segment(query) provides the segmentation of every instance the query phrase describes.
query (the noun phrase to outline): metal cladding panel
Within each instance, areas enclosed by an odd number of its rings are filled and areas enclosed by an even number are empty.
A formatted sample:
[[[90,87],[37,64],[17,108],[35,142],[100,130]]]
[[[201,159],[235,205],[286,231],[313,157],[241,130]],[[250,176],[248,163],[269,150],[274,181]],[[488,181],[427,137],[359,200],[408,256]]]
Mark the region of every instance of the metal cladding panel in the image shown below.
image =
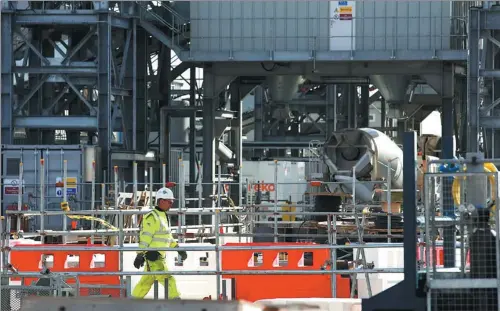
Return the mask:
[[[370,51],[377,50],[417,50],[464,49],[463,45],[466,40],[464,24],[466,20],[468,4],[459,1],[452,6],[450,1],[407,2],[381,1],[314,1],[250,2],[195,1],[191,3],[191,51],[197,52],[266,51],[335,51],[358,50]]]
[[[452,22],[451,3],[446,1],[409,2],[378,1],[374,2],[362,1],[356,3],[355,17],[356,23],[355,31],[356,39],[356,50],[415,50],[450,49],[450,35]]]
[[[204,2],[192,1],[191,6],[191,51],[209,51],[213,52],[226,51],[297,51],[328,50],[329,14],[329,2],[315,1],[260,2],[255,1],[241,2]]]
[[[30,210],[40,211],[40,176],[41,170],[40,161],[43,153],[45,175],[44,180],[45,210],[60,210],[60,204],[63,200],[62,193],[62,188],[56,188],[56,180],[63,177],[63,161],[67,159],[67,178],[68,200],[72,210],[77,210],[81,208],[78,202],[82,201],[83,194],[82,173],[82,151],[81,146],[3,146],[2,152],[3,170],[3,187],[2,192],[3,202],[2,213],[9,207],[17,209],[18,196],[16,190],[12,187],[8,188],[13,180],[19,181],[19,162],[23,161],[23,178],[24,182],[23,201],[23,205],[27,205]],[[45,229],[58,230],[63,230],[62,216],[45,216]],[[40,217],[34,216],[30,223],[31,229],[39,229]],[[76,185],[72,184],[76,181]]]

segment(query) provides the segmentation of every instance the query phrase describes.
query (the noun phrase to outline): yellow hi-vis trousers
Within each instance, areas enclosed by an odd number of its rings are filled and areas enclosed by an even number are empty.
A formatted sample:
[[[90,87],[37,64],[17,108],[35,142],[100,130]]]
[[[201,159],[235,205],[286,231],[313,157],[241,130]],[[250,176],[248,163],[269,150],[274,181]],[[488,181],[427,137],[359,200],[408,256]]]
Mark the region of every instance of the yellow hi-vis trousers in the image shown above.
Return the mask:
[[[162,286],[165,286],[165,279],[167,279],[168,285],[168,299],[179,299],[180,295],[177,289],[176,282],[175,278],[171,275],[162,274],[164,275],[143,275],[140,280],[135,287],[132,293],[133,298],[138,299],[143,299],[147,295],[154,283],[155,278]],[[164,260],[165,259],[161,259],[156,261],[146,261],[145,271],[149,272],[162,271],[168,271],[168,269]]]

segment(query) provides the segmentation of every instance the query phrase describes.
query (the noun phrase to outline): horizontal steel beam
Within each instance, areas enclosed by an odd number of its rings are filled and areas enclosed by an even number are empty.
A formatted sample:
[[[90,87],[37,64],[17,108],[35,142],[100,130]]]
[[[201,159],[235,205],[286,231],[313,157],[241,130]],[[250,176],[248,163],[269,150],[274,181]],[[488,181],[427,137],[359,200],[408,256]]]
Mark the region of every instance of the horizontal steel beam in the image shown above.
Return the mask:
[[[433,60],[448,61],[467,61],[467,50],[367,50],[365,51],[315,51],[314,55],[309,51],[219,51],[215,52],[205,51],[183,51],[179,54],[179,58],[183,61],[204,62],[237,62],[241,61],[254,62],[266,62],[270,61],[281,62],[298,62],[311,61],[313,58],[316,62],[329,61],[384,61],[388,60],[401,61],[429,61]],[[321,71],[321,66],[317,63],[317,69]],[[195,38],[191,38],[192,42],[198,40]]]
[[[29,10],[24,11],[15,11],[14,20],[16,24],[28,27],[31,26],[35,27],[38,25],[74,25],[97,24],[99,21],[99,14],[102,14],[102,11],[88,10],[78,10],[74,11],[66,10]],[[131,19],[121,16],[119,16],[114,13],[110,12],[111,15],[112,13],[111,22],[112,27],[127,29],[131,28]]]
[[[357,62],[350,61],[340,62],[317,62],[305,61],[303,62],[293,62],[286,66],[281,66],[270,72],[263,69],[260,62],[217,62],[212,64],[212,72],[217,76],[239,76],[242,72],[247,76],[291,75],[305,75],[309,78],[325,76],[336,76],[343,77],[347,76],[356,77],[364,77],[377,74],[380,75],[413,75],[432,74],[441,75],[443,70],[441,61],[416,61],[412,62],[406,61],[379,61]],[[270,68],[275,62],[264,61],[265,67]]]
[[[499,129],[500,129],[500,116],[483,116],[481,117],[480,118],[480,127],[486,128]]]
[[[480,10],[479,23],[479,25],[471,25],[471,29],[477,29],[477,26],[484,30],[499,30],[500,28],[500,11],[492,9],[488,9],[486,10],[477,8],[473,10]]]
[[[97,77],[85,76],[87,77],[71,77],[71,81],[75,86],[78,85],[92,85],[96,83],[97,81]],[[67,83],[65,79],[62,76],[58,75],[49,75],[49,76],[46,81],[48,83]]]
[[[25,116],[23,117],[18,117],[14,118],[14,126],[21,128],[55,129],[62,130],[97,130],[98,124],[97,117],[87,116]]]
[[[76,74],[89,75],[93,75],[97,74],[97,67],[85,67],[63,66],[41,66],[43,67],[16,66],[13,71],[17,73],[40,74],[69,74],[67,75]]]
[[[187,118],[191,117],[195,114],[196,117],[203,117],[203,112],[201,107],[179,106],[167,106],[160,109],[165,110],[166,114],[171,117],[183,118]]]
[[[250,141],[244,141],[242,144],[244,149],[253,149],[257,148],[274,149],[301,149],[309,147],[309,142],[284,142],[280,143],[274,142]],[[188,148],[190,144],[186,143],[172,143],[170,147],[177,148]],[[197,148],[202,148],[202,142],[197,142],[196,145]]]
[[[305,142],[309,143],[310,141],[315,140],[323,141],[327,138],[323,135],[314,134],[312,135],[288,136],[266,136],[262,139],[267,142],[271,142],[274,144],[293,144],[299,142]]]
[[[148,162],[153,162],[157,160],[156,156],[152,157],[146,157],[146,155],[142,153],[127,152],[117,151],[112,151],[111,158],[112,161],[127,161]]]
[[[500,78],[500,70],[496,69],[479,69],[479,75],[480,77],[493,78]]]
[[[130,90],[124,89],[113,87],[111,89],[111,94],[115,96],[130,96],[132,95],[132,91]]]

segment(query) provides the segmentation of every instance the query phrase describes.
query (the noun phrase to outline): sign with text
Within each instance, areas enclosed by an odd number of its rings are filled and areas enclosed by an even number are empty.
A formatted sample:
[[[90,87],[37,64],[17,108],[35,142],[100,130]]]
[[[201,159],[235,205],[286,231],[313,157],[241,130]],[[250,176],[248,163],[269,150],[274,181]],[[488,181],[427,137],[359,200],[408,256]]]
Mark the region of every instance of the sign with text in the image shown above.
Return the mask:
[[[18,195],[19,193],[19,179],[4,179],[3,184],[4,195]]]
[[[330,1],[330,12],[329,47],[330,51],[349,51],[355,49],[355,43],[356,27],[354,18],[355,10],[355,1]]]
[[[68,196],[75,195],[77,194],[77,178],[75,177],[67,177],[66,180],[66,192]],[[62,177],[57,177],[56,180],[56,196],[59,197],[63,197],[64,182]]]

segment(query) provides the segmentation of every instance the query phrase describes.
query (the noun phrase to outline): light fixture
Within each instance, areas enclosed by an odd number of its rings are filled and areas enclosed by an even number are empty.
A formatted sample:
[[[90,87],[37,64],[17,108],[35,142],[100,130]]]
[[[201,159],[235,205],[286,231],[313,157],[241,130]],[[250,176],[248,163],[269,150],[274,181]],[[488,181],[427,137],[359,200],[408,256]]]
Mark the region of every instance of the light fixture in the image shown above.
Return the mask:
[[[222,113],[221,116],[223,118],[233,118],[233,114],[229,113]]]
[[[155,156],[155,155],[154,151],[148,151],[145,155],[146,158],[154,158]]]

